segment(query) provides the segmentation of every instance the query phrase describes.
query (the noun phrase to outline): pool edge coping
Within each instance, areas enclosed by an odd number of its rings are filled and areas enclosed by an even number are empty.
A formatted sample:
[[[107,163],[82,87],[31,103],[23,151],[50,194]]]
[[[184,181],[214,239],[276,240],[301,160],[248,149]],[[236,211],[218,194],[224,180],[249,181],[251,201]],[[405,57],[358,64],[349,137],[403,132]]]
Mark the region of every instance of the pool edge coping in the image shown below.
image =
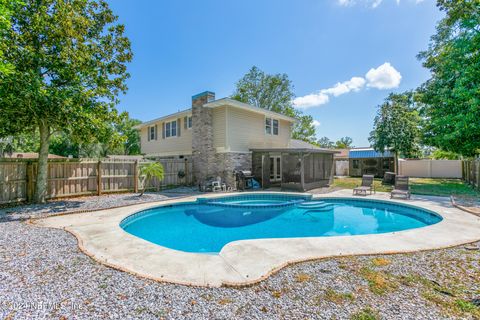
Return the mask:
[[[86,236],[73,228],[72,225],[57,226],[41,223],[61,216],[68,220],[73,216],[85,214],[86,213],[75,213],[71,214],[58,215],[40,218],[29,219],[27,223],[37,226],[61,229],[70,233],[77,239],[77,243],[80,250],[95,261],[117,270],[127,272],[133,275],[161,282],[165,282],[198,287],[218,287],[222,286],[235,287],[240,287],[253,285],[266,279],[275,273],[288,266],[308,261],[314,261],[328,258],[386,254],[385,255],[417,252],[443,249],[471,243],[480,240],[480,233],[475,235],[475,239],[455,241],[450,244],[435,246],[423,249],[382,250],[382,252],[375,251],[370,253],[336,254],[316,255],[305,258],[299,257],[298,259],[292,258],[287,259],[281,263],[277,262],[271,262],[271,268],[267,271],[263,271],[261,275],[251,279],[247,279],[243,277],[241,282],[237,281],[230,281],[222,280],[212,283],[197,281],[181,281],[177,276],[169,277],[165,277],[153,276],[144,272],[123,266],[117,263],[111,263],[104,257],[98,256],[99,252],[90,252],[89,243],[95,240]],[[188,199],[195,199],[199,197],[205,197],[205,195],[194,195],[185,197],[139,204],[127,207],[105,209],[89,212],[91,215],[100,214],[121,209],[125,209],[130,212],[116,213],[108,218],[117,222],[117,227],[123,232],[129,234],[120,227],[119,222],[131,215],[137,212],[161,206],[165,206],[176,203],[183,202],[188,202]],[[444,214],[435,210],[416,204],[415,199],[406,203],[383,198],[379,199],[370,197],[362,198],[358,200],[379,200],[383,202],[392,202],[421,208],[434,212],[443,218],[438,224],[445,222],[451,222],[450,217],[446,218]],[[341,194],[335,192],[324,194],[314,194],[312,198],[316,199],[324,197],[335,198],[344,198],[357,199],[351,195]],[[226,244],[216,256],[234,269],[226,259],[221,255],[224,248],[233,243],[237,246],[242,246],[242,242],[254,242],[257,240],[240,240]],[[208,197],[221,197],[238,194],[246,194],[244,193],[223,193],[208,195]],[[453,207],[448,209],[457,210],[474,218],[480,227],[480,219],[477,217],[464,212],[459,209]],[[183,252],[151,244],[157,246],[174,254]],[[205,256],[204,254],[196,253],[188,253],[187,257],[192,257],[198,255]],[[280,242],[288,238],[280,238],[276,239],[265,239]],[[420,228],[407,230],[421,231],[430,226]],[[305,238],[291,238],[296,241],[307,239]],[[147,241],[136,237],[131,235],[129,236],[142,241]],[[113,233],[115,230],[104,230],[108,233]],[[374,235],[362,235],[365,236],[376,236],[385,234],[376,234]],[[389,233],[394,235],[404,231]],[[336,237],[328,237],[334,241]],[[184,261],[187,265],[192,261]],[[134,206],[138,206],[138,208],[131,208]],[[273,192],[263,192],[266,193],[275,193]],[[350,238],[353,236],[346,236]],[[98,225],[94,223],[92,225]]]

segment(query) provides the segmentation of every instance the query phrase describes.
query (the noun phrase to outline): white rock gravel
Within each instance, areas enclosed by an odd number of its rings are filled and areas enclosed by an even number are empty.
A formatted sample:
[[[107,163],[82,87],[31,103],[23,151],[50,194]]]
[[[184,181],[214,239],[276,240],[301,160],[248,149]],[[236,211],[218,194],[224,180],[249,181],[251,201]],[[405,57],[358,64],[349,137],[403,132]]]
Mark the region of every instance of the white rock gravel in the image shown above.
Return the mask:
[[[433,280],[446,287],[462,288],[460,295],[446,299],[474,299],[480,295],[480,250],[467,250],[463,247],[411,254],[380,256],[391,261],[387,266],[374,266],[372,261],[375,257],[356,257],[331,259],[302,263],[286,268],[259,284],[244,288],[198,288],[162,283],[144,279],[109,268],[92,260],[78,249],[76,239],[68,233],[61,230],[38,227],[24,223],[22,219],[29,216],[41,216],[73,208],[69,201],[83,201],[81,205],[75,204],[74,208],[103,208],[112,204],[117,205],[131,202],[130,195],[114,195],[100,199],[68,200],[65,204],[53,203],[38,207],[32,206],[6,209],[11,213],[3,212],[3,218],[0,222],[0,318],[23,319],[162,319],[350,319],[355,312],[369,306],[378,312],[382,319],[446,319],[455,317],[423,297],[426,287],[418,283],[405,284],[397,279],[411,275],[416,275],[427,281]],[[372,293],[366,280],[361,273],[362,268],[386,272],[396,279],[397,287],[381,295]],[[329,288],[338,293],[353,293],[354,299],[328,299]],[[156,200],[173,195],[148,194],[150,198]],[[455,316],[474,319],[471,313],[455,314]]]

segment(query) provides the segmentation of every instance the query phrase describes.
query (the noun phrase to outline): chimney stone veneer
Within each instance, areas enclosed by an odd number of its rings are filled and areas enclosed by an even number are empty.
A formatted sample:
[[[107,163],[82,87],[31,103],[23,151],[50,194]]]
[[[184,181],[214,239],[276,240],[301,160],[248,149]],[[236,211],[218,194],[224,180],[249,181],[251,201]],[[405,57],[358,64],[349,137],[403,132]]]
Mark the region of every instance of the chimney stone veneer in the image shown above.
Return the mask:
[[[213,123],[212,110],[208,108],[204,108],[203,105],[211,101],[215,100],[215,93],[207,91],[202,93],[192,96],[192,150],[193,176],[196,183],[203,184],[207,178],[216,178],[218,174],[216,168],[215,155],[216,151],[213,144]]]
[[[203,185],[207,179],[211,178],[216,179],[219,175],[223,182],[229,186],[233,187],[235,182],[234,174],[234,170],[251,170],[252,164],[252,156],[250,152],[227,152],[217,153],[213,141],[213,113],[212,109],[204,107],[204,104],[215,100],[215,93],[207,91],[202,93],[192,96],[192,153],[193,175],[195,183]]]

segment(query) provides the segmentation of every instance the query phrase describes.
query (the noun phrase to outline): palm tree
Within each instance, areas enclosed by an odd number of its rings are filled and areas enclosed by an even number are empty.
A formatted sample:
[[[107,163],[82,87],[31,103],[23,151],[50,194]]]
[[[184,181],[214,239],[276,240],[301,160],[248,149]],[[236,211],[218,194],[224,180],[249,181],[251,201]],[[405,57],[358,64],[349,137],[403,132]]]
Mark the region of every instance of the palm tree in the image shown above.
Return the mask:
[[[142,191],[139,196],[143,195],[146,189],[152,178],[156,178],[159,180],[163,180],[164,176],[164,169],[161,163],[157,162],[150,162],[146,164],[145,164],[140,167],[140,178],[141,176],[143,186]]]

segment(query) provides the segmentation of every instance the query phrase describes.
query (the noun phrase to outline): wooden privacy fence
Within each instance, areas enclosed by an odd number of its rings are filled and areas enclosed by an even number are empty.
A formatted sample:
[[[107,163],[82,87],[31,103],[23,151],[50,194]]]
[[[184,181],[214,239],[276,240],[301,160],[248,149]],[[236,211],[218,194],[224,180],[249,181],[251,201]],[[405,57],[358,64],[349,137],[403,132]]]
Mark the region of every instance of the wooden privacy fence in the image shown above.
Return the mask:
[[[120,192],[136,192],[143,187],[143,180],[139,174],[141,165],[146,165],[146,161],[106,159],[97,160],[93,159],[50,159],[48,163],[47,198],[50,199],[73,196],[90,195],[99,195],[103,193]],[[0,203],[7,203],[32,200],[35,190],[35,181],[39,163],[35,161],[20,159],[0,159]],[[146,188],[159,190],[168,187],[192,184],[192,162],[182,159],[166,159],[158,161],[164,166],[164,180],[153,179]]]
[[[471,185],[475,188],[480,189],[480,159],[476,159],[478,160],[464,160],[462,163],[462,170],[463,180]]]

